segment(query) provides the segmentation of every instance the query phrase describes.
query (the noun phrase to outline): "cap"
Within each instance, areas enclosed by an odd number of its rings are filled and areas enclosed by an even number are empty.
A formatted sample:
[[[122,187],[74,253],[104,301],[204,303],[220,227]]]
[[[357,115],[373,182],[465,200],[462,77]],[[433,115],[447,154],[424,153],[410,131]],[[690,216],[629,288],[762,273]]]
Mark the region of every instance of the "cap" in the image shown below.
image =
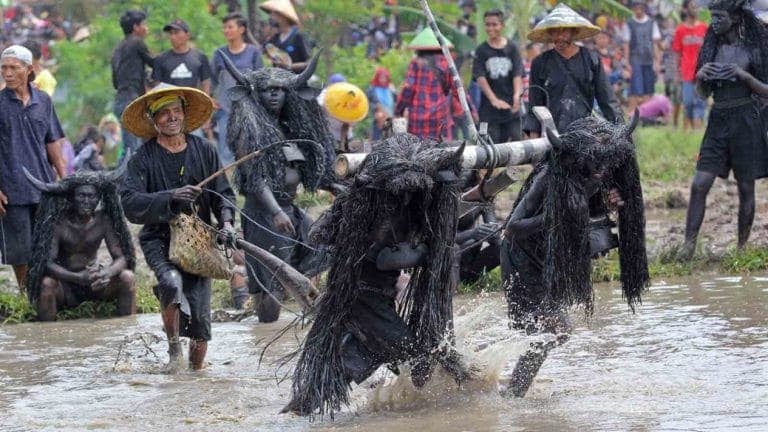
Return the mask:
[[[14,58],[19,60],[28,65],[32,65],[33,57],[31,51],[25,47],[18,45],[11,45],[3,51],[0,55],[0,59],[7,58]]]
[[[164,32],[168,32],[173,29],[182,30],[188,33],[189,33],[189,28],[188,24],[184,21],[180,19],[176,19],[162,28]]]

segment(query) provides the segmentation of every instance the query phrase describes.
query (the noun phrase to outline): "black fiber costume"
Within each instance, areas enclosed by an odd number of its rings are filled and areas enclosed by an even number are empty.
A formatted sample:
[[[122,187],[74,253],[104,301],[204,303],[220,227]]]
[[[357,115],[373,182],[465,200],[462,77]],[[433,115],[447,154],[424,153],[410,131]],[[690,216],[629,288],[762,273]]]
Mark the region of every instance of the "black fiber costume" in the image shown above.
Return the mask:
[[[43,191],[41,201],[36,214],[31,265],[28,272],[28,296],[31,303],[36,303],[41,292],[41,283],[51,260],[51,245],[54,235],[54,230],[61,219],[71,207],[70,195],[78,187],[84,185],[91,185],[97,188],[101,205],[99,212],[107,218],[118,239],[129,270],[133,270],[135,266],[135,251],[130,233],[117,192],[117,186],[124,169],[112,172],[81,171],[73,174],[50,186],[50,191]]]
[[[437,144],[406,133],[375,143],[348,192],[340,194],[312,231],[313,242],[328,245],[332,256],[327,288],[316,304],[311,328],[302,344],[300,356],[293,375],[292,399],[286,409],[306,415],[331,414],[347,403],[351,381],[362,382],[382,364],[409,362],[413,363],[412,378],[417,386],[426,381],[435,360],[461,380],[462,369],[457,353],[441,344],[449,332],[452,313],[451,266],[455,233],[459,186],[456,175],[462,149],[457,153],[437,148]],[[396,281],[401,269],[409,269],[411,277],[403,303],[396,304]]]
[[[302,245],[307,242],[311,218],[293,203],[300,183],[306,191],[313,192],[319,187],[329,187],[334,183],[332,165],[334,158],[334,139],[330,133],[321,108],[314,98],[314,93],[304,85],[315,69],[317,58],[313,60],[303,72],[297,75],[281,68],[265,68],[243,74],[238,72],[225,55],[224,62],[238,84],[229,91],[233,109],[228,124],[228,143],[232,152],[239,158],[257,150],[264,150],[264,156],[238,166],[235,182],[239,192],[245,195],[243,231],[246,240],[270,252],[310,277],[323,271],[319,254]],[[245,256],[249,266],[249,289],[251,293],[262,293],[262,286],[280,299],[284,292],[268,269],[251,257]],[[264,201],[272,201],[268,195],[273,196],[277,206],[288,215],[297,234],[292,238],[277,234],[272,218],[275,211]],[[260,100],[260,93],[276,87],[284,90],[285,99],[278,116],[271,113]],[[279,307],[270,296],[262,296],[261,305],[272,304],[271,308],[259,306],[261,321],[275,321]],[[282,145],[275,145],[286,140],[294,140],[288,150]]]
[[[514,328],[525,329],[528,333],[539,332],[553,333],[556,337],[555,342],[537,342],[521,356],[513,372],[508,392],[520,397],[524,396],[551,348],[566,341],[571,329],[565,312],[569,306],[582,305],[590,315],[593,307],[593,291],[591,283],[591,258],[611,248],[610,233],[605,229],[595,229],[589,215],[595,207],[590,201],[601,200],[612,187],[618,190],[624,202],[618,211],[618,243],[623,294],[633,311],[649,281],[644,231],[644,208],[638,168],[630,135],[638,120],[635,115],[635,123],[625,128],[593,117],[587,117],[574,121],[559,139],[548,131],[552,148],[548,160],[534,170],[526,182],[507,224],[507,236],[502,245],[502,270],[510,316]]]
[[[566,134],[560,136],[562,144],[558,150],[554,144],[548,161],[534,171],[526,182],[507,224],[507,229],[511,236],[502,248],[502,265],[510,316],[516,324],[525,326],[542,314],[556,313],[569,306],[581,305],[591,312],[593,292],[590,279],[592,258],[595,249],[591,247],[590,198],[602,199],[609,188],[617,188],[625,204],[618,211],[619,247],[622,289],[629,305],[633,310],[649,280],[644,231],[644,209],[637,165],[629,135],[633,126],[621,127],[594,117],[586,117],[571,124]],[[607,174],[598,181],[577,180],[598,167],[604,167]]]
[[[158,144],[154,137],[143,144],[129,163],[127,175],[121,189],[122,202],[127,218],[133,223],[144,225],[139,234],[139,241],[147,263],[157,277],[156,293],[163,308],[171,304],[179,304],[181,312],[181,326],[180,335],[198,340],[210,340],[210,296],[211,280],[187,273],[169,261],[170,228],[168,222],[182,211],[191,213],[191,209],[183,209],[171,201],[173,190],[181,186],[198,184],[221,167],[215,148],[194,135],[186,134],[187,148],[175,156]],[[204,190],[195,203],[197,217],[211,226],[213,214],[221,225],[225,220],[232,221],[235,209],[219,196]],[[221,175],[212,180],[206,187],[234,202],[235,196],[225,176]]]

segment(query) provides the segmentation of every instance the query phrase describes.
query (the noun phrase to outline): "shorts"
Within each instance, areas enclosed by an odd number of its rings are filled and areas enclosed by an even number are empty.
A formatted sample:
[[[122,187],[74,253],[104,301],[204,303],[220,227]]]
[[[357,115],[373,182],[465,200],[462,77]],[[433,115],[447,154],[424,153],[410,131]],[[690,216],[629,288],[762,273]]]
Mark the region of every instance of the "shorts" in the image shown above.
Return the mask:
[[[684,108],[685,118],[695,120],[703,120],[706,109],[706,101],[696,93],[695,81],[684,81],[682,84],[682,104]]]
[[[211,279],[198,276],[185,272],[169,261],[168,257],[169,239],[158,237],[153,239],[142,238],[140,243],[148,266],[154,271],[159,283],[153,289],[155,295],[163,308],[171,304],[178,304],[180,308],[180,336],[198,340],[211,340]],[[178,271],[178,276],[172,278],[168,276]]]
[[[647,65],[631,64],[632,72],[630,80],[630,85],[629,94],[632,96],[636,96],[653,95],[655,92],[656,75],[652,65]]]
[[[710,113],[709,119],[701,147],[696,170],[715,174],[722,178],[727,178],[732,168],[735,178],[740,181],[748,181],[768,176],[768,149],[760,111],[756,101],[731,108],[713,108]]]
[[[32,243],[32,230],[37,204],[31,205],[21,205],[17,206],[13,205],[6,206],[6,215],[0,219],[0,263],[8,265],[23,265],[28,264],[31,257]]]

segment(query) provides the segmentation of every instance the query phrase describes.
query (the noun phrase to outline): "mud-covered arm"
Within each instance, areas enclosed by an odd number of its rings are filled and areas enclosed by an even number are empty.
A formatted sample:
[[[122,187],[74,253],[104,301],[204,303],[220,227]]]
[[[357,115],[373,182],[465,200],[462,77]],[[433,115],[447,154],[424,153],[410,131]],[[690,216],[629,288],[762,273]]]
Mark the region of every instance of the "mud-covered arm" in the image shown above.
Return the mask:
[[[61,234],[56,230],[54,230],[54,234],[50,244],[49,259],[46,268],[46,273],[53,278],[59,281],[67,282],[80,285],[88,285],[88,274],[86,270],[79,272],[74,272],[69,270],[56,262],[59,253],[60,243],[59,239]]]
[[[544,215],[542,210],[546,191],[546,182],[544,176],[547,170],[542,170],[534,180],[526,194],[514,209],[510,218],[506,225],[505,234],[506,238],[525,238],[542,230],[544,226]]]

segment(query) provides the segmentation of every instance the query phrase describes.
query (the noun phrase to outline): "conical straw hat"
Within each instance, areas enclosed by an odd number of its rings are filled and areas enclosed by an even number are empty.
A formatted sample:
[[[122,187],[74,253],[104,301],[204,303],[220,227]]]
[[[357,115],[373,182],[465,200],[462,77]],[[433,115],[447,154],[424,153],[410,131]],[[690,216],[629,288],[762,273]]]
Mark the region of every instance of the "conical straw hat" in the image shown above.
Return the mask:
[[[190,132],[197,129],[210,119],[213,111],[213,103],[210,97],[196,88],[171,86],[167,84],[160,84],[149,92],[136,99],[127,106],[121,117],[122,126],[133,134],[144,139],[148,139],[158,135],[149,115],[148,106],[160,97],[176,94],[185,100],[185,132]]]
[[[269,0],[259,5],[259,8],[267,12],[276,12],[284,16],[290,20],[295,24],[299,24],[299,19],[295,9],[290,0]]]
[[[425,27],[408,45],[408,49],[419,50],[440,50],[441,48],[436,36],[430,27]],[[448,48],[453,48],[453,44],[448,38],[444,36]]]
[[[550,42],[550,38],[547,30],[554,29],[570,28],[575,30],[574,40],[585,39],[593,36],[600,32],[600,28],[591,23],[568,6],[561,3],[559,4],[527,34],[528,39],[534,42]]]

